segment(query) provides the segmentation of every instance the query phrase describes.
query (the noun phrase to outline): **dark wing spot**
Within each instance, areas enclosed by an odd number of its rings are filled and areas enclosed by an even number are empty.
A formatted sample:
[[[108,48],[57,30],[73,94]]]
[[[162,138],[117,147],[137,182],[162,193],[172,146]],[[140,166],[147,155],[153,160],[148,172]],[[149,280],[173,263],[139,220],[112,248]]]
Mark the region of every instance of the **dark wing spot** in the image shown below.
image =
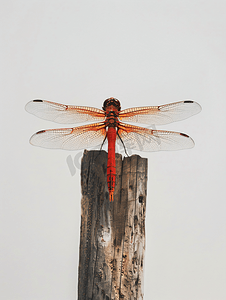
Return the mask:
[[[37,100],[33,100],[33,102],[43,102],[43,100],[35,99]]]
[[[189,138],[189,136],[183,133],[181,133],[179,134],[185,137]]]
[[[39,131],[35,134],[38,134],[46,132],[46,130],[42,130],[40,131]]]
[[[193,103],[194,101],[189,100],[185,100],[184,103]]]

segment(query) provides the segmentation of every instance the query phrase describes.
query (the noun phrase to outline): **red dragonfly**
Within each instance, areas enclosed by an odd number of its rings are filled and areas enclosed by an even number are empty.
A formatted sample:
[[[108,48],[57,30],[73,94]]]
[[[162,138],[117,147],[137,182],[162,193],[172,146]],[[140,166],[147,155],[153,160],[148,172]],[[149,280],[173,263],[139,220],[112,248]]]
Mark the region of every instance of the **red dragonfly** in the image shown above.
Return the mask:
[[[69,128],[51,129],[38,131],[29,139],[32,145],[48,148],[54,148],[70,150],[76,150],[101,145],[101,149],[106,140],[108,140],[108,150],[107,179],[110,201],[113,201],[116,175],[115,156],[115,142],[123,145],[125,150],[128,148],[144,151],[176,150],[192,148],[195,142],[186,134],[176,132],[150,129],[131,125],[121,122],[122,121],[137,122],[152,125],[166,124],[184,119],[201,112],[201,106],[194,101],[188,100],[157,106],[137,107],[121,110],[120,101],[114,98],[109,98],[104,101],[102,109],[90,107],[80,106],[65,105],[43,100],[34,100],[29,102],[25,107],[28,112],[43,119],[53,121],[59,123],[76,123],[90,121],[98,121],[100,122],[77,127]]]

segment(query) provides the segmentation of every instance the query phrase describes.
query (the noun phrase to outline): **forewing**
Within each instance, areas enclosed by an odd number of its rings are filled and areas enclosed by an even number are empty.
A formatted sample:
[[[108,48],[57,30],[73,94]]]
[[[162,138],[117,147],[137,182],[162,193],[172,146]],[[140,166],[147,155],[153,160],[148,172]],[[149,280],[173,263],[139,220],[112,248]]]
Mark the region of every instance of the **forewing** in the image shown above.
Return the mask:
[[[35,146],[46,148],[50,148],[70,150],[75,150],[94,147],[100,145],[103,141],[106,134],[105,123],[95,123],[97,124],[92,124],[84,126],[81,126],[73,128],[67,128],[55,129],[43,130],[36,133],[30,138],[30,143]]]
[[[188,149],[194,147],[194,142],[191,137],[185,134],[176,132],[169,131],[155,130],[124,124],[120,123],[118,133],[122,140],[126,148],[133,149],[141,151],[154,151],[171,150],[175,150]],[[117,140],[118,144],[122,144],[120,139],[118,136]]]
[[[201,106],[197,103],[193,101],[189,100],[184,100],[186,101],[182,101],[159,106],[139,107],[131,108],[123,110],[119,113],[119,119],[124,121],[133,122],[137,122],[151,125],[152,124],[161,125],[185,119],[198,113],[201,111]]]
[[[43,119],[52,121],[63,124],[78,123],[89,121],[104,121],[105,117],[104,111],[99,109],[90,107],[80,106],[65,105],[48,101],[42,100],[34,100],[29,102],[28,102],[25,108],[28,112],[38,117]]]

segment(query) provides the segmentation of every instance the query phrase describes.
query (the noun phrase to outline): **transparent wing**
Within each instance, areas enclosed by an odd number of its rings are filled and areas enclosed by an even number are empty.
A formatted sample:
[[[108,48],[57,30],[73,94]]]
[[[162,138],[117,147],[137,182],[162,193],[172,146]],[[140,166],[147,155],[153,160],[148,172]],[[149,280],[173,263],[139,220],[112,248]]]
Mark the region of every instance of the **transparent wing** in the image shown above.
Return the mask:
[[[153,130],[149,129],[121,123],[120,122],[118,132],[126,148],[133,149],[141,151],[152,151],[173,150],[177,150],[186,149],[194,147],[194,141],[187,135],[182,133],[167,131],[157,130]],[[121,141],[119,137],[117,137],[117,143],[121,145]]]
[[[161,125],[185,119],[200,112],[202,107],[197,103],[193,101],[189,100],[184,100],[186,101],[182,101],[174,103],[159,106],[139,107],[131,108],[123,110],[119,113],[119,119],[123,121],[136,122],[152,125],[151,124]]]
[[[88,121],[104,121],[105,117],[105,113],[101,110],[96,108],[81,106],[77,106],[65,105],[48,101],[42,100],[33,100],[28,102],[25,108],[28,112],[40,118],[47,120],[53,121],[59,123],[63,123],[67,124],[72,123],[78,123]]]
[[[36,133],[30,138],[30,143],[35,146],[46,148],[50,148],[70,150],[75,150],[93,147],[100,145],[103,141],[106,134],[105,123],[95,123],[97,124],[92,124],[84,126],[81,126],[73,128],[51,129],[47,130],[43,130]]]

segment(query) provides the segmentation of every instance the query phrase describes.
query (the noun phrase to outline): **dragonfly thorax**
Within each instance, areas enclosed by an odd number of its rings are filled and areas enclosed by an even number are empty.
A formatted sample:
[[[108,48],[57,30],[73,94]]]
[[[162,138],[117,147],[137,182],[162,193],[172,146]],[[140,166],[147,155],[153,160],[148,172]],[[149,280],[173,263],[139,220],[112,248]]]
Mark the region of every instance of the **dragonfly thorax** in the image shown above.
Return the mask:
[[[112,106],[115,108],[116,108],[117,111],[120,111],[121,110],[120,101],[115,98],[111,97],[111,98],[106,99],[103,104],[103,109],[104,111],[109,110],[106,108],[110,108],[108,107]]]
[[[116,111],[109,110],[111,111],[106,111],[106,118],[105,123],[107,127],[117,127],[119,122],[118,121],[118,112]]]

